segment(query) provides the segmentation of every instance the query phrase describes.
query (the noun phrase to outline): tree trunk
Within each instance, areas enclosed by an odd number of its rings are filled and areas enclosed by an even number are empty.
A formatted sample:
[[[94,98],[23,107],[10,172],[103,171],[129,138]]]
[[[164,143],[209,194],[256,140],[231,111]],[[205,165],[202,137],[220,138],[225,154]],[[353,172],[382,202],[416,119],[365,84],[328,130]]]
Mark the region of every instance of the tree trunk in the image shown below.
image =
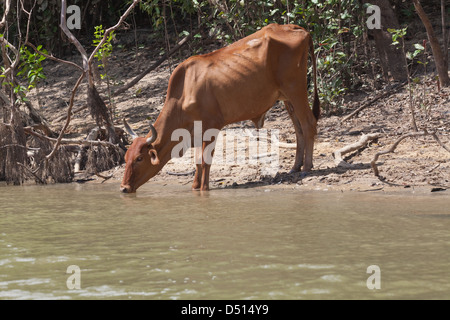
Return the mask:
[[[430,21],[427,15],[424,11],[419,1],[420,0],[413,0],[414,6],[417,13],[425,26],[432,50],[435,62],[436,67],[439,77],[439,82],[442,87],[450,86],[450,79],[448,75],[448,64],[447,60],[444,55],[449,53],[442,51],[437,38],[435,34]],[[444,44],[444,48],[446,47],[445,42],[446,44],[447,39],[443,39]],[[442,4],[441,8],[443,9],[444,5]],[[444,17],[443,19],[444,23],[445,21]]]
[[[402,50],[392,45],[392,39],[391,34],[386,30],[389,28],[396,29],[400,28],[397,18],[388,0],[372,0],[366,1],[373,5],[379,6],[381,15],[381,29],[374,29],[370,30],[374,38],[376,47],[380,58],[384,76],[387,81],[391,77],[397,81],[405,81],[407,77],[407,73],[403,64],[398,62],[404,60]]]

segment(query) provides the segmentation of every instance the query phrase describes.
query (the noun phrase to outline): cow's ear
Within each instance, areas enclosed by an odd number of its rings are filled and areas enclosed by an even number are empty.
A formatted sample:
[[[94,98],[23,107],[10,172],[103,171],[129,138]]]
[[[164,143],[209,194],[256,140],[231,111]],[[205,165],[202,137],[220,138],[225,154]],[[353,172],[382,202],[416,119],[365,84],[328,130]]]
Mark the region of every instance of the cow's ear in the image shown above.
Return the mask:
[[[151,159],[151,163],[154,165],[158,165],[160,162],[159,157],[158,159],[157,151],[154,149],[150,149],[148,153]]]

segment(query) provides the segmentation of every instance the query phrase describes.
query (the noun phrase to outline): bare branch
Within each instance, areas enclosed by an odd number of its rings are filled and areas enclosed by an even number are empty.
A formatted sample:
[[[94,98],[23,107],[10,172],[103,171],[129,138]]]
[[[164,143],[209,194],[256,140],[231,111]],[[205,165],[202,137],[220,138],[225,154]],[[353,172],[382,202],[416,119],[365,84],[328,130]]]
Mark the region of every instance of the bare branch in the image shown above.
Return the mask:
[[[408,82],[404,82],[401,84],[396,86],[389,89],[389,90],[382,93],[376,96],[362,105],[351,113],[343,118],[341,122],[344,122],[355,116],[357,114],[364,109],[368,107],[380,99],[384,98],[404,87],[407,83]]]
[[[101,174],[97,172],[97,171],[96,169],[94,174],[99,177],[105,180],[101,182],[104,183],[102,182],[106,181],[110,179],[115,175],[113,174],[111,174],[107,176]]]
[[[28,41],[29,31],[31,19],[31,15],[34,8],[36,4],[36,0],[34,1],[32,6],[30,10],[31,11],[27,11],[24,7],[23,0],[20,0],[21,8],[22,11],[26,13],[28,17],[27,22],[27,26],[25,39],[24,43],[27,43]]]
[[[22,148],[27,149],[27,147],[19,144],[8,144],[6,145],[0,146],[0,149],[5,148],[19,147]]]
[[[364,147],[369,141],[377,139],[381,137],[383,135],[380,133],[374,133],[370,134],[363,134],[359,140],[359,141],[352,144],[346,146],[338,150],[333,153],[335,165],[338,167],[340,166],[343,167],[351,166],[350,165],[342,159],[342,155],[359,149]]]
[[[80,71],[84,71],[83,68],[73,62],[60,59],[51,55],[45,53],[39,50],[31,43],[27,41],[25,44],[32,48],[34,51],[43,56],[51,60],[62,63],[67,64],[76,68],[80,70]]]
[[[440,146],[450,153],[450,147],[449,147],[442,142],[435,132],[431,133],[431,135],[437,142]]]
[[[0,45],[2,46],[2,50],[6,51],[6,48],[9,48],[13,52],[16,57],[16,58],[13,63],[9,66],[5,70],[2,74],[7,76],[10,72],[10,71],[16,67],[19,62],[19,53],[17,49],[9,42],[3,37],[5,36],[0,36]]]
[[[79,86],[85,75],[85,73],[82,73],[78,79],[72,91],[71,97],[69,102],[69,106],[67,112],[67,117],[66,122],[63,128],[62,128],[58,138],[50,154],[47,155],[46,158],[47,161],[51,159],[54,155],[56,151],[61,143],[63,135],[69,124],[71,120],[71,114],[73,106],[73,104],[76,92]]]
[[[446,151],[450,152],[450,148],[444,144],[442,142],[436,134],[436,132],[431,132],[431,133],[426,130],[425,130],[421,132],[414,132],[407,134],[404,135],[397,139],[391,147],[388,150],[377,152],[371,162],[371,166],[373,170],[375,176],[379,176],[379,171],[377,166],[376,163],[379,157],[379,156],[384,155],[389,153],[393,153],[400,143],[401,142],[406,139],[411,137],[431,135],[438,143],[441,147],[443,147]]]
[[[117,146],[107,141],[94,140],[74,139],[68,139],[64,138],[59,140],[59,145],[73,145],[94,146],[95,146],[117,147]],[[41,134],[33,130],[32,128],[28,127],[24,127],[24,131],[28,134],[35,136],[41,139],[46,140],[57,143],[58,139],[49,137]]]
[[[170,175],[179,176],[189,176],[194,175],[196,170],[189,170],[191,171],[183,172],[179,172],[167,171],[166,173]]]
[[[19,162],[16,162],[16,164],[22,167],[31,174],[42,184],[46,184],[44,180],[39,177],[36,173],[27,166]]]
[[[59,117],[52,120],[52,123],[58,123],[60,121],[67,119],[67,114],[63,114],[65,115],[59,116]],[[76,109],[71,112],[71,115],[75,115],[74,114],[79,112],[85,109],[87,109],[87,104],[84,105]]]
[[[142,72],[127,84],[121,87],[113,93],[113,97],[120,95],[140,81],[142,78],[162,64],[166,60],[179,50],[193,38],[194,33],[192,32],[186,36],[181,40],[168,52],[167,52],[162,56],[153,64]],[[203,25],[211,20],[212,16],[200,22],[198,28],[200,29]]]
[[[86,73],[89,69],[88,58],[86,50],[84,48],[78,40],[71,32],[68,28],[67,26],[66,17],[67,5],[66,0],[61,0],[61,14],[60,27],[62,30],[66,35],[71,43],[74,44],[77,49],[80,53],[82,57],[83,63],[83,69]]]
[[[133,86],[137,83],[146,75],[150,72],[157,68],[160,65],[168,58],[176,52],[182,47],[193,37],[191,33],[178,42],[178,44],[174,47],[169,52],[165,54],[157,61],[148,68],[142,72],[132,80],[130,82],[123,86],[113,93],[113,96],[117,96],[121,94]]]
[[[6,23],[6,19],[8,14],[9,14],[10,8],[11,0],[5,0],[4,3],[5,7],[4,8],[4,13],[1,21],[0,22],[0,30],[5,27]]]

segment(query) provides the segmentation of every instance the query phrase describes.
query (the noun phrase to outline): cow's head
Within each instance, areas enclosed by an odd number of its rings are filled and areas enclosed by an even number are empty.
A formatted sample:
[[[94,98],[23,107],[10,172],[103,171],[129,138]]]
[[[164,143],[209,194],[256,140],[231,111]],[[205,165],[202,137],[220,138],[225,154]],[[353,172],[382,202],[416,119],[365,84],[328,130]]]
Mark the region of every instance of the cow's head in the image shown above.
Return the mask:
[[[157,137],[157,133],[154,127],[150,123],[151,137],[147,138],[137,136],[124,119],[124,125],[127,132],[133,139],[132,143],[125,155],[125,159],[126,163],[124,175],[120,189],[124,193],[133,193],[159,171],[158,165],[160,164],[156,149],[154,148],[153,143]]]

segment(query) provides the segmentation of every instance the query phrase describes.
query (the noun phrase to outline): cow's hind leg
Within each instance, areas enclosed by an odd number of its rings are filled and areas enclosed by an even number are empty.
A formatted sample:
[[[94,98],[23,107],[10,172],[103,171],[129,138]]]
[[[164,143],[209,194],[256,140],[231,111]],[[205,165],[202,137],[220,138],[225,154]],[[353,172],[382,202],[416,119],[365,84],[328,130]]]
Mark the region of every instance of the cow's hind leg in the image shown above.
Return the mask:
[[[295,114],[294,109],[292,103],[288,101],[284,101],[285,106],[288,113],[293,123],[295,129],[296,137],[296,142],[297,146],[296,151],[295,161],[290,173],[299,172],[303,164],[305,145],[302,129],[300,123]]]
[[[302,171],[307,172],[311,170],[313,166],[313,155],[314,141],[317,130],[317,122],[309,106],[307,95],[306,80],[304,85],[292,85],[285,91],[285,95],[292,104],[294,111],[296,117],[300,123],[304,144],[304,159]]]

